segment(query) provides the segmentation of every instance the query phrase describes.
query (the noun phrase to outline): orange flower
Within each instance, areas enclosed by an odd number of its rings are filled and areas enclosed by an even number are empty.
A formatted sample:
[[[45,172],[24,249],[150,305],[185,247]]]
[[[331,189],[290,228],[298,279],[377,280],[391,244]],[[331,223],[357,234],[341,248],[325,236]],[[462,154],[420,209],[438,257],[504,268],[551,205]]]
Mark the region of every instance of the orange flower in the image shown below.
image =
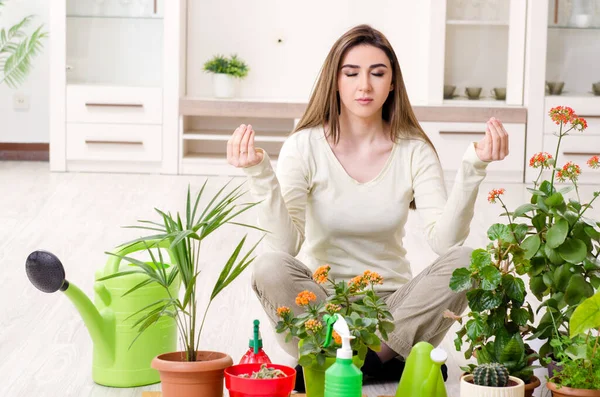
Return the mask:
[[[572,108],[568,107],[560,106],[556,106],[558,107],[553,108],[548,112],[551,118],[557,125],[561,124],[566,124],[571,122],[574,116],[576,116]]]
[[[335,343],[335,344],[340,345],[342,345],[342,339],[340,335],[335,331],[334,330],[332,335]]]
[[[363,276],[357,276],[353,278],[348,282],[348,284],[351,292],[354,292],[359,291],[363,289],[367,286],[367,280],[365,280]]]
[[[600,166],[600,161],[599,156],[596,155],[587,160],[587,164],[590,168],[595,169],[599,168]]]
[[[331,303],[327,303],[329,304],[326,304],[325,308],[328,313],[333,314],[337,312],[341,311],[341,307],[342,306]]]
[[[535,168],[540,168],[538,167],[546,168],[550,168],[551,165],[549,161],[550,160],[552,159],[552,155],[546,152],[541,152],[534,154],[534,156],[530,159],[529,166]]]
[[[316,301],[316,295],[312,292],[306,290],[301,292],[300,292],[296,298],[295,301],[298,306],[304,306],[308,305],[311,301]]]
[[[576,130],[582,131],[586,129],[587,127],[587,122],[584,118],[576,116],[572,119],[571,123]]]
[[[282,306],[277,309],[277,315],[282,318],[283,318],[291,312],[290,308],[286,307],[287,306]]]
[[[324,265],[322,266],[321,266],[315,271],[313,275],[313,279],[319,284],[323,284],[326,283],[328,278],[330,267],[329,265]]]
[[[322,329],[322,324],[320,321],[313,319],[309,319],[311,320],[307,320],[305,324],[305,327],[308,331],[317,332]]]
[[[366,270],[363,275],[364,280],[372,284],[383,284],[383,278],[378,273],[370,271],[371,270]]]
[[[499,189],[494,189],[488,193],[488,201],[491,203],[495,203],[499,196],[505,193],[505,189],[503,188]]]
[[[581,172],[579,165],[575,164],[572,162],[567,162],[562,168],[562,169],[557,172],[557,177],[559,181],[563,182],[568,179],[574,182],[576,182]]]

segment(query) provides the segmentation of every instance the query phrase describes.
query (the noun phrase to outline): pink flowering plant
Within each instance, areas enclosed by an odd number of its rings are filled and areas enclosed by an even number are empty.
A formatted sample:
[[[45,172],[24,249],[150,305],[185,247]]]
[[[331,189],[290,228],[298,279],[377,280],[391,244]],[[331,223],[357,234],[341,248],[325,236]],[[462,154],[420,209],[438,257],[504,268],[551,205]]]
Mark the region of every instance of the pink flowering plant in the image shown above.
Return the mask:
[[[499,362],[505,365],[511,374],[527,381],[531,377],[533,368],[528,365],[536,356],[524,341],[538,338],[547,341],[540,349],[539,356],[556,355],[572,342],[568,340],[569,330],[569,318],[580,302],[593,295],[600,284],[600,223],[585,215],[600,193],[596,191],[588,201],[581,200],[577,183],[582,171],[580,166],[571,162],[557,167],[560,145],[563,139],[572,133],[585,131],[588,123],[570,108],[559,106],[548,112],[551,119],[559,126],[557,147],[554,155],[544,152],[533,154],[528,165],[540,171],[529,190],[531,199],[511,212],[502,200],[505,189],[494,189],[489,193],[488,202],[500,204],[508,222],[494,224],[488,229],[489,245],[484,249],[478,249],[473,252],[470,266],[454,270],[449,286],[456,292],[467,291],[469,311],[464,318],[450,312],[445,315],[465,324],[458,332],[455,342],[457,350],[461,351],[464,340],[470,344],[464,356],[469,359],[475,350],[478,363]],[[530,291],[542,302],[539,308],[546,308],[538,326],[534,327],[534,313],[526,298],[526,291],[523,277],[528,274]],[[599,168],[599,156],[592,156],[586,163],[592,169]],[[564,196],[574,190],[577,197],[568,199]],[[570,184],[559,189],[558,182],[566,182]],[[549,180],[541,178],[551,172]]]
[[[331,289],[333,293],[324,302],[318,302],[315,294],[310,291],[301,291],[296,298],[294,303],[305,312],[296,316],[291,308],[283,306],[277,309],[277,314],[280,319],[275,329],[279,333],[286,333],[286,342],[290,342],[294,338],[299,339],[299,364],[303,366],[310,366],[315,364],[323,366],[327,357],[335,357],[337,349],[341,348],[342,338],[334,331],[332,344],[325,346],[327,330],[327,318],[338,313],[343,316],[348,324],[350,332],[356,338],[350,343],[361,361],[365,358],[368,348],[378,352],[381,348],[381,338],[387,341],[389,332],[394,330],[393,318],[384,300],[377,295],[374,286],[383,284],[383,279],[378,273],[367,270],[361,275],[354,277],[348,282],[341,281],[337,282],[330,276],[330,265],[325,265],[318,268],[313,275],[314,281]]]

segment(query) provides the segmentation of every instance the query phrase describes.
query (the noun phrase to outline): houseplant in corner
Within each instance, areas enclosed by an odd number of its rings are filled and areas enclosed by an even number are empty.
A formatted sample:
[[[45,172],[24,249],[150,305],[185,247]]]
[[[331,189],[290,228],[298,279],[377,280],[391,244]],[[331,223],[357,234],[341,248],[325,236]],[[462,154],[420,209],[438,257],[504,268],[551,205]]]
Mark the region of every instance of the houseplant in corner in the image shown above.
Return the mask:
[[[248,65],[235,54],[228,57],[221,55],[216,55],[204,64],[204,71],[206,72],[213,73],[213,89],[215,97],[220,98],[231,98],[235,96],[235,79],[242,79],[246,77],[249,71]]]
[[[534,315],[531,306],[526,301],[526,291],[524,282],[521,278],[527,271],[529,264],[525,250],[519,246],[525,238],[528,229],[526,225],[516,225],[511,222],[507,225],[500,223],[492,225],[487,232],[490,242],[485,249],[477,249],[473,251],[470,266],[454,270],[449,287],[456,292],[466,291],[469,310],[465,319],[449,311],[444,315],[456,320],[463,325],[457,333],[455,344],[457,351],[462,350],[464,340],[469,344],[464,357],[468,359],[475,356],[479,365],[493,363],[502,364],[508,371],[510,375],[523,380],[525,384],[526,396],[531,396],[535,388],[540,385],[539,379],[532,374],[534,369],[531,365],[538,355],[524,342],[524,338],[533,330]],[[500,198],[503,188],[491,192],[488,199],[492,204],[499,201],[507,211]],[[470,374],[475,368],[474,364],[461,368]]]
[[[474,368],[472,374],[465,375],[461,377],[460,388],[460,397],[520,397],[524,395],[524,382],[520,379],[509,375],[507,368],[497,363],[490,363],[488,364],[482,364]]]
[[[185,345],[183,351],[167,353],[157,356],[152,362],[152,366],[160,372],[163,397],[185,397],[189,396],[222,397],[223,391],[224,369],[232,365],[232,359],[224,353],[199,350],[199,343],[207,313],[213,300],[248,267],[253,260],[250,256],[260,241],[258,242],[242,256],[241,252],[245,242],[246,236],[237,245],[222,270],[210,296],[200,324],[197,314],[197,300],[200,294],[196,287],[200,270],[200,244],[211,234],[225,224],[256,228],[252,226],[238,223],[233,221],[237,216],[259,203],[248,203],[238,204],[237,200],[245,194],[238,185],[228,193],[224,192],[229,183],[220,189],[200,214],[198,210],[199,203],[206,186],[206,181],[193,202],[188,189],[184,218],[178,213],[174,216],[169,213],[156,209],[162,222],[140,221],[143,225],[133,226],[135,228],[154,231],[151,236],[142,237],[124,245],[144,243],[152,260],[151,265],[131,257],[118,256],[132,264],[131,269],[110,275],[103,279],[119,277],[135,273],[142,273],[148,276],[146,280],[131,289],[128,293],[155,281],[168,291],[170,285],[177,276],[181,279],[183,296],[169,296],[145,307],[132,316],[142,313],[133,327],[138,327],[140,335],[151,325],[155,323],[163,316],[172,317],[176,321],[181,339]],[[176,268],[170,272],[166,271],[161,251],[153,255],[152,250],[167,241],[172,260]]]
[[[335,362],[336,352],[341,346],[341,337],[333,332],[334,343],[327,345],[326,340],[327,331],[325,317],[338,313],[344,317],[353,336],[352,348],[355,353],[353,361],[358,368],[362,367],[368,348],[378,352],[381,348],[381,340],[377,333],[386,341],[389,333],[394,330],[393,318],[386,304],[376,293],[374,286],[383,283],[382,276],[368,270],[348,282],[334,280],[329,276],[330,267],[325,265],[318,268],[313,275],[313,279],[320,284],[327,284],[332,293],[325,302],[316,302],[316,294],[304,290],[296,297],[296,304],[305,311],[297,316],[289,307],[279,307],[277,313],[281,319],[275,328],[278,333],[286,333],[286,341],[299,340],[299,363],[303,368],[307,397],[324,397],[324,373]]]
[[[27,16],[6,31],[5,28],[0,28],[0,85],[5,82],[9,87],[14,88],[23,83],[31,68],[31,62],[34,56],[38,54],[42,47],[42,40],[47,37],[47,33],[42,31],[43,25],[40,26],[30,34],[25,33],[25,28],[32,23],[33,16]],[[0,10],[4,6],[5,0],[0,0]]]
[[[560,371],[550,379],[547,385],[548,389],[552,391],[553,397],[579,396],[600,397],[600,292],[595,295],[583,301],[574,311],[569,322],[571,344],[562,352],[558,353],[559,363],[562,367]],[[591,331],[595,330],[595,336]]]

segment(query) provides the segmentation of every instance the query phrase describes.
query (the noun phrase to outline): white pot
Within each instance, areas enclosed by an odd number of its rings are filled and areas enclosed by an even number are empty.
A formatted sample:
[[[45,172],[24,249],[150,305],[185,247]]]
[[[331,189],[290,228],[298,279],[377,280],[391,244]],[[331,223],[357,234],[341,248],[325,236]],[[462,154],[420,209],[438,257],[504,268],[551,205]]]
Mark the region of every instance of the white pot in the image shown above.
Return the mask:
[[[460,385],[460,397],[524,397],[524,383],[521,379],[510,376],[509,379],[517,383],[515,386],[499,387],[493,387],[481,386],[468,382],[473,380],[473,375],[465,375],[461,378]]]
[[[213,75],[213,92],[215,97],[220,98],[231,98],[235,96],[235,92],[236,82],[234,77],[227,74],[217,73]]]

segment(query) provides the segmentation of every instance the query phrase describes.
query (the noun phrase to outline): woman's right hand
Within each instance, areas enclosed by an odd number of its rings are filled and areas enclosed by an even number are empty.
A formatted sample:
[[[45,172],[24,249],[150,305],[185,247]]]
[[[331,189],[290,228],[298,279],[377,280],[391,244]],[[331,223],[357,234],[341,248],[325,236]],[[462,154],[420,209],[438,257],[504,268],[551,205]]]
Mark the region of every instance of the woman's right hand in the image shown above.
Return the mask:
[[[256,150],[254,146],[254,139],[255,133],[251,125],[247,125],[241,124],[234,132],[232,136],[227,143],[227,157],[228,163],[236,167],[241,168],[251,167],[260,163],[263,159],[264,154],[261,148]]]

